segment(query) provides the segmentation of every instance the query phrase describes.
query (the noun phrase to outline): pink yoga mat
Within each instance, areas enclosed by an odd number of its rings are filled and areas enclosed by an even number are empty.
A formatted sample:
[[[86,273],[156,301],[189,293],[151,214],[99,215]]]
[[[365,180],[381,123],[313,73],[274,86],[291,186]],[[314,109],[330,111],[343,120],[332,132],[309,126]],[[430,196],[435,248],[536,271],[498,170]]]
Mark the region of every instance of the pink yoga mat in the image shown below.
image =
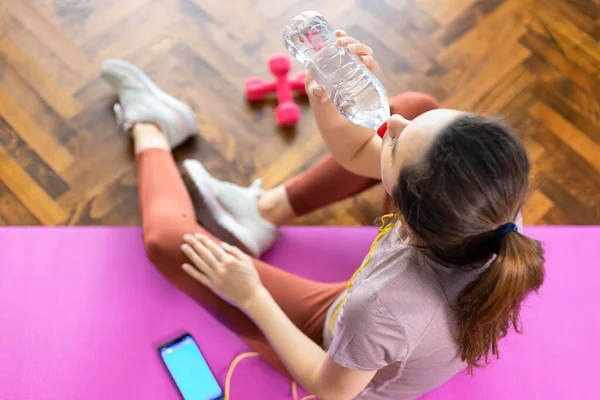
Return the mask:
[[[230,362],[237,354],[249,350],[241,341],[187,297],[168,284],[146,259],[139,228],[1,228],[0,236],[0,399],[179,399],[178,394],[158,356],[158,346],[184,332],[189,332],[195,337],[222,385]],[[428,399],[578,399],[597,398],[600,322],[597,306],[600,289],[600,228],[537,228],[527,228],[527,233],[545,242],[547,251],[547,280],[540,295],[530,299],[522,311],[526,330],[525,335],[511,335],[501,342],[501,359],[472,377],[461,374],[423,398]],[[372,228],[286,228],[276,246],[265,258],[273,264],[314,279],[333,281],[349,277],[364,256],[376,231]],[[240,364],[233,379],[231,400],[291,399],[289,382],[260,360],[250,359]]]

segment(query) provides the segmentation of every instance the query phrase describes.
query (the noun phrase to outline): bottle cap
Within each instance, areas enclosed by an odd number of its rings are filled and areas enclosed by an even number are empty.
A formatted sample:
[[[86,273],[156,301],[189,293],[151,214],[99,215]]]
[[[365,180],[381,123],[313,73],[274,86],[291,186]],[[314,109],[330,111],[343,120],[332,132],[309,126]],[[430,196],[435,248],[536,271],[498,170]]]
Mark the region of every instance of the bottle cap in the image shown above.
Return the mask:
[[[387,121],[381,125],[378,129],[377,131],[377,135],[382,138],[384,138],[383,137],[387,131]]]

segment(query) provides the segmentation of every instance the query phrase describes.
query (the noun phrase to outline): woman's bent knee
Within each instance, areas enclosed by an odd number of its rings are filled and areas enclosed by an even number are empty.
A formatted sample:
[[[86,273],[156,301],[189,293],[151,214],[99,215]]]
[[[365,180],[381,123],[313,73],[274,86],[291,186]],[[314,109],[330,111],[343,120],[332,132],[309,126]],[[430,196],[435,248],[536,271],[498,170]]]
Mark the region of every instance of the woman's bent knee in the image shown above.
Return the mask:
[[[144,238],[143,236],[144,245],[148,259],[156,266],[158,266],[163,263],[171,257],[172,257],[174,251],[173,246],[173,239],[171,234],[165,230],[159,228],[159,229],[144,230]]]
[[[392,114],[399,114],[408,119],[413,119],[422,114],[429,111],[440,108],[439,102],[433,96],[418,92],[406,92],[400,95],[390,98],[390,110]]]
[[[187,259],[181,249],[184,234],[200,232],[201,230],[194,220],[190,219],[185,219],[178,215],[169,212],[162,214],[155,214],[152,219],[146,219],[143,224],[143,235],[145,250],[150,261],[158,268],[165,273],[172,274],[172,269],[176,269],[178,274],[181,270],[181,266]]]

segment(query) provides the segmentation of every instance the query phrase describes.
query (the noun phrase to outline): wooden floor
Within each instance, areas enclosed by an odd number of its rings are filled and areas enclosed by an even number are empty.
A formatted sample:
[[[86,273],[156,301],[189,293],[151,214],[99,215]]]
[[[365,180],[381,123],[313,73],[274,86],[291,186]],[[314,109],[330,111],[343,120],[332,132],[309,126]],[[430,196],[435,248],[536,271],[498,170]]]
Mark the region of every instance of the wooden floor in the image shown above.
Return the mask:
[[[271,104],[251,108],[243,98],[243,82],[248,76],[268,76],[265,60],[270,54],[283,51],[280,34],[288,19],[310,8],[324,13],[334,27],[342,28],[373,47],[382,69],[380,75],[390,95],[411,89],[435,95],[447,107],[502,114],[523,136],[534,164],[534,185],[524,213],[526,224],[600,224],[600,4],[593,0],[227,0],[0,0],[0,225],[139,225],[134,164],[129,140],[118,131],[110,108],[115,99],[108,86],[97,78],[101,61],[112,56],[129,60],[144,68],[160,86],[186,101],[195,111],[201,136],[176,152],[176,158],[197,157],[216,175],[245,185],[260,176],[270,188],[307,168],[326,153],[307,104],[302,105],[303,119],[294,131],[277,130]],[[305,224],[370,224],[381,203],[382,190],[378,188],[298,221]]]

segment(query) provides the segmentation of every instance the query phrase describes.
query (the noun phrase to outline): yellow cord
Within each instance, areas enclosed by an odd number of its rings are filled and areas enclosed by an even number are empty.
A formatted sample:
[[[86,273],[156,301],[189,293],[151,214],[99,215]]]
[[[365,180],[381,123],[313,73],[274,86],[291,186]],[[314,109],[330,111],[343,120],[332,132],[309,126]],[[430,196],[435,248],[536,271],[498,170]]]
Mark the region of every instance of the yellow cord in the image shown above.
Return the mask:
[[[234,370],[238,363],[244,359],[252,357],[258,357],[260,353],[254,352],[247,352],[239,355],[234,359],[230,365],[226,378],[224,396],[224,400],[229,400],[230,392],[230,388],[231,380]]]
[[[389,222],[387,224],[385,219],[397,217],[397,214],[387,214],[382,217],[382,225],[380,228],[380,232],[374,240],[370,248],[368,255],[358,269],[354,273],[350,279],[347,286],[343,299],[335,310],[331,318],[329,325],[329,329],[331,334],[335,336],[334,323],[345,302],[347,297],[348,291],[351,287],[355,278],[360,272],[369,262],[371,259],[372,254],[375,250],[380,239],[383,236],[388,232],[395,226]]]
[[[247,358],[254,357],[260,357],[259,353],[255,352],[247,352],[239,355],[234,359],[230,365],[226,378],[224,396],[224,400],[229,400],[230,396],[231,378],[232,380],[233,373],[238,363]],[[293,400],[306,400],[316,399],[315,395],[308,395],[300,399],[298,398],[297,384],[295,381],[291,381],[291,387],[293,396]]]
[[[333,326],[335,319],[339,313],[346,299],[347,294],[353,283],[353,281],[359,272],[368,264],[380,238],[392,229],[395,226],[389,222],[385,223],[386,219],[390,218],[397,217],[397,214],[388,214],[383,216],[382,217],[382,227],[380,227],[380,232],[372,243],[368,254],[364,261],[354,273],[348,283],[346,291],[342,300],[334,312],[331,319],[329,328],[333,336],[335,334]],[[247,352],[239,355],[233,360],[230,366],[226,377],[224,397],[224,400],[229,400],[232,375],[238,363],[247,358],[254,357],[259,357],[259,353],[255,352]],[[291,386],[293,398],[295,400],[307,400],[316,399],[315,395],[308,395],[300,399],[298,396],[297,383],[292,380]]]
[[[315,399],[317,398],[313,395],[308,395],[304,397],[301,399],[298,398],[297,387],[297,383],[294,381],[292,381],[292,391],[293,399],[296,400],[306,400]]]

